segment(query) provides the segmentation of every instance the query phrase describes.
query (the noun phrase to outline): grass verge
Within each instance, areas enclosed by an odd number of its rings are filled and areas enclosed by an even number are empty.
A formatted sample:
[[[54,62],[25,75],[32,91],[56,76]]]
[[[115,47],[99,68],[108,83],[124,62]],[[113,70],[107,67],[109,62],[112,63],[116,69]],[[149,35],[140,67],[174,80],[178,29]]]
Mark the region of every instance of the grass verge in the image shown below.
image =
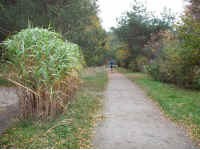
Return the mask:
[[[189,131],[189,132],[193,138],[199,141],[200,141],[200,91],[194,91],[186,89],[182,89],[175,86],[171,84],[162,83],[158,81],[152,80],[148,75],[140,73],[135,73],[128,71],[124,69],[120,69],[120,72],[124,73],[127,77],[139,85],[147,91],[148,95],[160,105],[162,109],[169,118],[175,121],[180,124],[184,125]]]
[[[0,138],[0,148],[46,148],[66,148],[91,148],[91,141],[92,131],[94,126],[95,120],[95,115],[101,107],[102,91],[103,91],[107,81],[107,75],[105,71],[101,68],[96,68],[94,69],[90,68],[85,71],[82,76],[83,82],[81,89],[77,93],[74,99],[68,106],[65,113],[57,117],[57,119],[46,122],[22,121],[20,121],[7,130]]]

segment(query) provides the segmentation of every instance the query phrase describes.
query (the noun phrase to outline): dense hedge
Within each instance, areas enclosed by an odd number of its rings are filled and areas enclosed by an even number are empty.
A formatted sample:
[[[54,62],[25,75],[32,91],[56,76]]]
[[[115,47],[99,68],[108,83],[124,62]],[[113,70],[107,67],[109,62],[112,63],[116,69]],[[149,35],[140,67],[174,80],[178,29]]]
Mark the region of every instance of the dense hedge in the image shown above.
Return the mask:
[[[26,118],[30,116],[35,116],[43,118],[54,115],[58,112],[63,111],[64,105],[67,104],[69,98],[73,93],[73,91],[77,88],[79,71],[83,68],[84,60],[80,48],[75,44],[63,40],[61,35],[52,31],[46,29],[36,28],[28,28],[12,36],[3,43],[3,47],[5,50],[5,54],[6,62],[3,66],[3,72],[4,76],[19,86],[21,90],[19,91],[22,116]]]

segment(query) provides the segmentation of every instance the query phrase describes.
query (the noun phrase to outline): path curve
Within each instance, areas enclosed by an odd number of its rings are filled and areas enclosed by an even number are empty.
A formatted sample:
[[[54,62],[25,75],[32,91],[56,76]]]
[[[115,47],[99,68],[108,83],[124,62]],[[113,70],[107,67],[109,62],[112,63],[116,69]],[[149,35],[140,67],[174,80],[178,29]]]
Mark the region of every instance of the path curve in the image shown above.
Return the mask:
[[[119,73],[109,73],[109,81],[105,96],[106,96],[104,112],[103,112],[106,118],[101,122],[99,124],[96,129],[96,133],[93,142],[94,148],[158,148],[196,148],[195,145],[189,137],[187,136],[185,131],[169,120],[165,118],[158,108],[155,105],[145,94],[140,88],[129,80],[123,75]]]

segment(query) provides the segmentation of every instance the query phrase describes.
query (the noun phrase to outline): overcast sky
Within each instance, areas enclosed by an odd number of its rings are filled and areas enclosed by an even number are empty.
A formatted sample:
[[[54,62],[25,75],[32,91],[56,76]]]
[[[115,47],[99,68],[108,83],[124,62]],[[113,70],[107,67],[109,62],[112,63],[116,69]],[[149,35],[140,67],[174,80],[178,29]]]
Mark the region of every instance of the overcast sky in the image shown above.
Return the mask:
[[[109,28],[113,26],[116,27],[117,24],[116,19],[116,18],[122,16],[120,15],[128,10],[130,10],[134,0],[99,0],[99,10],[100,8],[99,16],[102,22],[103,27],[107,30],[109,30]],[[177,13],[179,14],[183,12],[184,8],[184,4],[183,0],[137,0],[142,2],[145,4],[146,4],[148,10],[151,11],[155,12],[156,16],[157,15],[162,11],[164,7],[169,8],[173,11],[171,12]]]

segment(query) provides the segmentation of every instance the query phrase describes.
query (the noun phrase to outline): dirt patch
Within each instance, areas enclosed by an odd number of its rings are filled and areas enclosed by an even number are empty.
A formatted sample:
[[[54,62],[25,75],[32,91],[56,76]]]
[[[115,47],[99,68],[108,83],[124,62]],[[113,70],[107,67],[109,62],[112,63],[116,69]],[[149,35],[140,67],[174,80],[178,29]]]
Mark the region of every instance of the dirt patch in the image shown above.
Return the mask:
[[[16,88],[12,87],[0,87],[0,134],[7,129],[12,122],[17,116],[19,111],[19,107],[18,98],[16,91]]]

